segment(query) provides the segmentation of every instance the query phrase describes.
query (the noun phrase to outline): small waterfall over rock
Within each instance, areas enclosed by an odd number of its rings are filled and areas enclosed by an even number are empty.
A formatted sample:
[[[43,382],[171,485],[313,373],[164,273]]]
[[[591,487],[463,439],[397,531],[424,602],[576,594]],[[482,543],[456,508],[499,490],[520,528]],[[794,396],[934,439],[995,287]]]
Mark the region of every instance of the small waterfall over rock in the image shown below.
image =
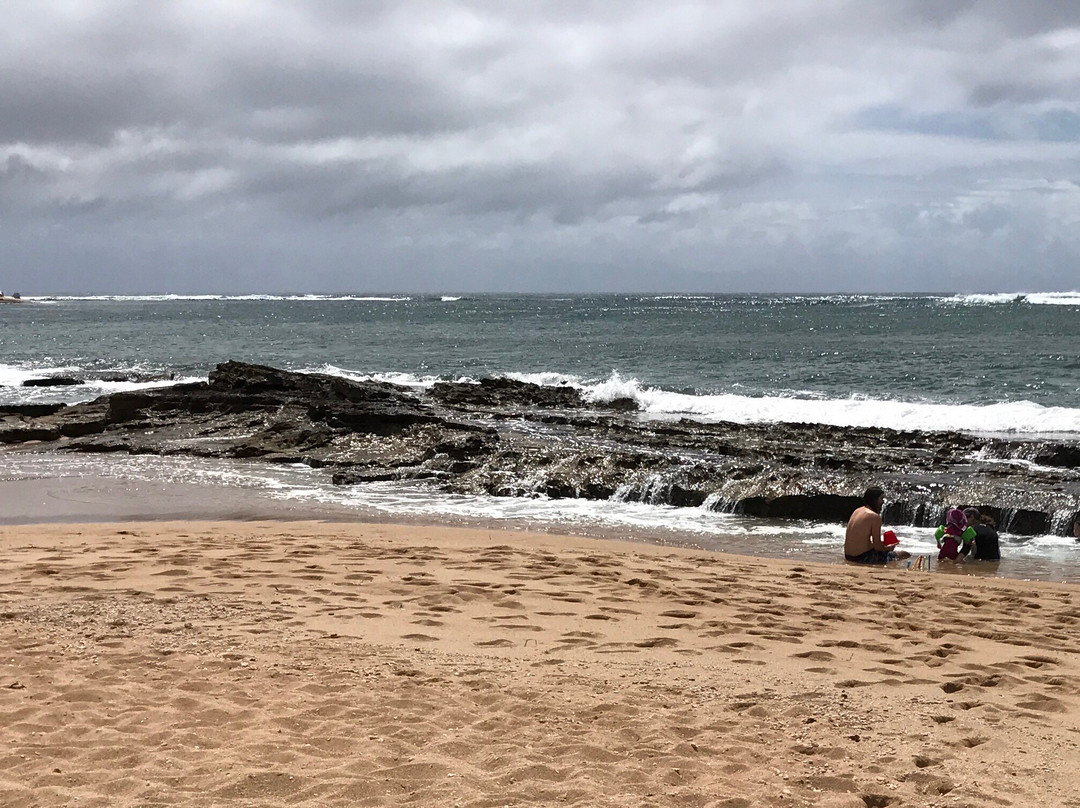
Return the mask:
[[[941,503],[923,500],[914,502],[906,501],[887,501],[883,510],[883,521],[888,524],[899,525],[907,525],[919,527],[933,527],[944,522],[944,515],[947,508],[943,507]]]

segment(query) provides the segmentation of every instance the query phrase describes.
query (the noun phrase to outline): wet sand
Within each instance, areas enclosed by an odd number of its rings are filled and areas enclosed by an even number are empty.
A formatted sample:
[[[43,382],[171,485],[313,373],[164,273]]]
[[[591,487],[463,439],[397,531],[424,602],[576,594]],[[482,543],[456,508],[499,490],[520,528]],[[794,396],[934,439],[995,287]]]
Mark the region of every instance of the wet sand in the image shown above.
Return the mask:
[[[232,486],[124,479],[90,475],[66,477],[45,477],[28,479],[8,479],[0,481],[0,525],[75,522],[184,520],[192,518],[206,520],[304,520],[355,519],[355,513],[342,508],[285,500],[277,500],[258,490]]]
[[[1080,600],[1073,585],[974,578],[741,557],[573,537],[402,525],[316,522],[125,522],[108,524],[41,524],[0,527],[0,723],[0,804],[7,806],[455,806],[552,805],[609,806],[1080,806]]]

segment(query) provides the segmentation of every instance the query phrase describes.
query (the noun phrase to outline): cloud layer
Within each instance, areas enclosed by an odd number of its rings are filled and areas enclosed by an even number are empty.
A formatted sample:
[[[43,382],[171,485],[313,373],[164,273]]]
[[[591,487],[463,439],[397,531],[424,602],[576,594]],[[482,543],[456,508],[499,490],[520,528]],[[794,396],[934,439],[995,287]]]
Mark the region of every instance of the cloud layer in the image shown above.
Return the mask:
[[[607,0],[541,3],[358,0],[168,3],[41,0],[11,4],[0,49],[0,235],[8,247],[2,287],[37,292],[484,290],[965,291],[1068,289],[1080,284],[1080,6],[1072,2],[804,0],[649,3]]]

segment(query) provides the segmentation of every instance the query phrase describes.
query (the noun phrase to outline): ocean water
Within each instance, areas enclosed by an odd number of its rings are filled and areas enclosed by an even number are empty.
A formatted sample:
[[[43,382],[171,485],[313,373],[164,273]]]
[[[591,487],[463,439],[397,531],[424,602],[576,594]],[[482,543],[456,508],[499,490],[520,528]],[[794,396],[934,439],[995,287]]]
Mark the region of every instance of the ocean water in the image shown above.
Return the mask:
[[[648,417],[747,422],[802,422],[912,429],[937,429],[1080,440],[1080,293],[934,296],[723,296],[631,295],[575,296],[361,295],[270,297],[48,297],[0,307],[0,404],[87,400],[119,390],[204,379],[216,363],[236,359],[298,370],[386,380],[420,389],[435,382],[505,375],[538,383],[573,383],[594,401],[632,395]],[[268,496],[301,498],[387,515],[484,520],[515,526],[615,535],[770,555],[832,558],[843,541],[839,525],[764,523],[701,509],[677,509],[633,503],[449,497],[406,486],[383,485],[336,489],[311,469],[213,468],[190,460],[80,458],[82,473],[146,475],[161,479],[200,477],[263,490]],[[1080,570],[1080,548],[1058,536],[1004,539],[1006,551],[1021,567],[1001,573],[1073,579]],[[50,375],[86,377],[90,383],[68,387],[23,387],[24,380]],[[39,465],[7,463],[7,475],[51,475],[49,461],[39,457]],[[912,551],[931,552],[933,539],[910,527],[901,537]]]

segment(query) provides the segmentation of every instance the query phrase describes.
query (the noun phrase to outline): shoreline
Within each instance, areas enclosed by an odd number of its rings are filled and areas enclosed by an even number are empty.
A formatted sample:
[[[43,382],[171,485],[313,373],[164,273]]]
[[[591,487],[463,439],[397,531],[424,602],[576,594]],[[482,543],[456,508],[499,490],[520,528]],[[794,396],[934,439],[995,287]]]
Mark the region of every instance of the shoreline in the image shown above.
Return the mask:
[[[0,480],[0,526],[85,523],[199,521],[367,523],[438,529],[444,527],[505,532],[527,532],[538,535],[568,535],[610,542],[687,550],[748,559],[779,559],[792,563],[818,563],[846,567],[842,552],[842,535],[838,532],[835,546],[800,546],[769,537],[767,526],[754,536],[707,535],[653,524],[587,523],[572,518],[539,520],[523,516],[509,518],[433,511],[422,513],[396,512],[373,506],[274,497],[272,489],[206,481],[194,482],[86,474],[84,469],[74,469],[71,476],[14,477]],[[1010,548],[1004,547],[1004,562],[937,563],[935,549],[931,554],[931,573],[975,579],[1041,580],[1072,584],[1080,583],[1080,567],[1073,563],[1009,555]],[[924,557],[930,550],[905,540],[902,546]],[[776,524],[777,536],[790,534],[793,524]],[[884,568],[903,572],[906,562],[896,562]],[[927,538],[915,533],[913,543]]]
[[[418,805],[744,806],[763,804],[813,806],[1016,804],[1071,805],[1080,777],[1071,763],[1080,743],[1080,599],[1074,587],[1055,583],[971,578],[756,558],[572,536],[409,525],[325,522],[131,522],[0,527],[0,640],[10,650],[0,667],[0,715],[8,731],[0,769],[0,801],[9,806],[146,804],[307,806]]]

